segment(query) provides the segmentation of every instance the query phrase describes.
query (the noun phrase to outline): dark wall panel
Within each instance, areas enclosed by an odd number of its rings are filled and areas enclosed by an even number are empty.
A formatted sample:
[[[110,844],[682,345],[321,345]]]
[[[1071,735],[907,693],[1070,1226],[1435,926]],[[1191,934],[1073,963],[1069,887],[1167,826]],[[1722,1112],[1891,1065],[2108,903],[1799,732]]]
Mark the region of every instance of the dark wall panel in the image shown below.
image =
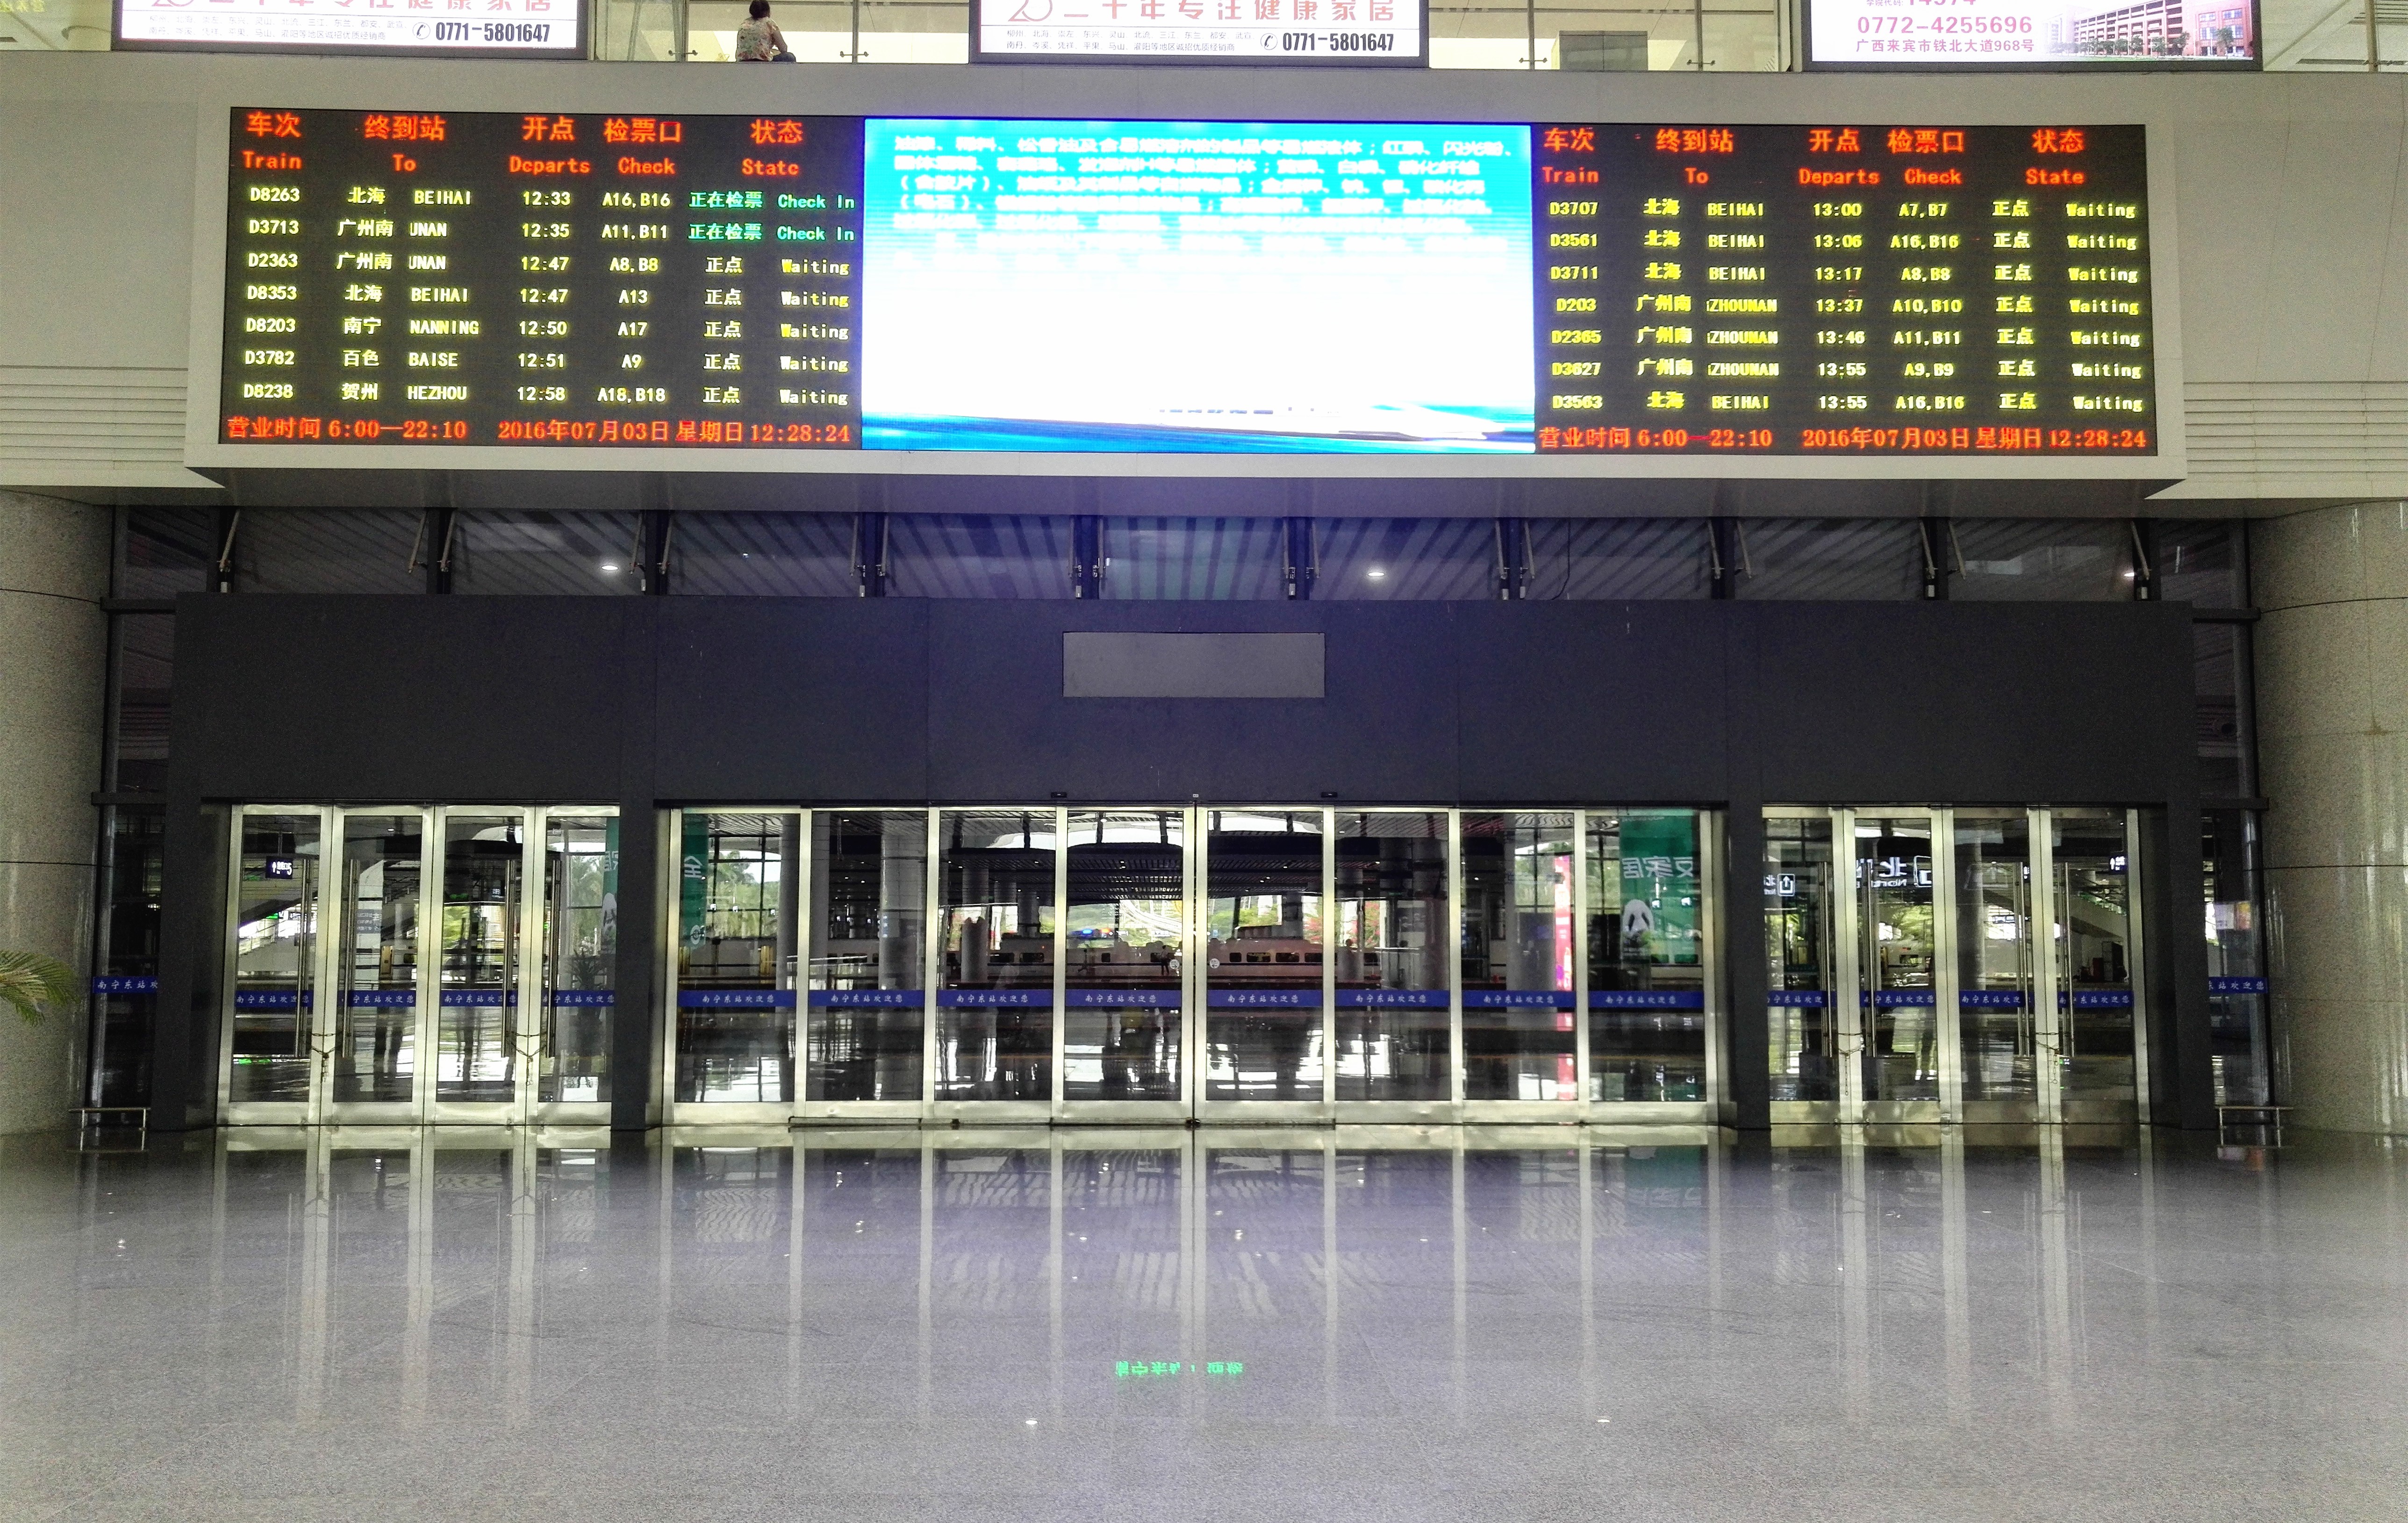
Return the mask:
[[[619,797],[624,681],[622,620],[642,608],[638,598],[234,597],[190,594],[178,601],[179,662],[188,651],[207,653],[197,707],[179,705],[173,761],[206,796],[251,800],[358,801],[608,800]]]
[[[1342,800],[1447,801],[1455,787],[1454,672],[1446,608],[1438,605],[966,603],[931,605],[929,747],[932,793],[937,799],[1042,801],[1055,794],[1107,801],[1314,802],[1328,792]],[[1324,699],[1069,699],[1063,697],[1061,634],[1073,630],[1160,633],[1323,631],[1326,635]]]
[[[622,749],[651,705],[651,785],[663,801],[1153,800],[1597,803],[1713,802],[1743,796],[1795,803],[2156,802],[2190,779],[2187,611],[2174,605],[1745,604],[1152,604],[908,600],[194,596],[180,604],[177,767],[202,798],[341,800],[617,799],[638,762]],[[1071,699],[1063,697],[1063,633],[1318,632],[1326,637],[1324,699]]]
[[[1727,687],[1724,679],[1725,649],[1732,625],[1730,605],[1703,603],[1541,604],[1498,603],[1453,605],[1460,699],[1461,800],[1476,803],[1577,804],[1716,802],[1727,795]]]
[[[1756,702],[1763,797],[1772,803],[2087,803],[2163,798],[2173,769],[2189,766],[2188,679],[2180,676],[2188,639],[2187,609],[2169,605],[1973,605],[1919,604],[1745,605],[1756,622]]]
[[[712,599],[648,600],[663,606],[658,651],[658,784],[664,799],[701,802],[924,802],[930,797],[927,718],[929,707],[928,601]]]

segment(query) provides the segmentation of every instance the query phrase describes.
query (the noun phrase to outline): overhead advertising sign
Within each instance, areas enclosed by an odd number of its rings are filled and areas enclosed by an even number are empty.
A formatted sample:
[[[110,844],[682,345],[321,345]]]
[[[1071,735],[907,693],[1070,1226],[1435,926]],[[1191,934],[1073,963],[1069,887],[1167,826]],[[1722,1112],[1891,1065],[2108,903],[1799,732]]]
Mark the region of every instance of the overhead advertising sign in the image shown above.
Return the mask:
[[[1809,64],[1813,67],[2009,69],[2042,67],[2258,67],[2259,60],[2255,0],[1809,0]]]
[[[693,451],[721,470],[763,452],[1521,457],[2151,462],[2161,453],[2145,141],[2140,126],[1302,123],[242,109],[232,113],[218,390],[207,443],[251,458],[300,446],[320,464],[369,447],[552,449]]]
[[[423,55],[583,57],[583,0],[115,0],[115,46],[121,50],[203,50]]]
[[[1426,63],[1426,0],[971,0],[972,61],[1196,64],[1218,63],[1424,66]]]

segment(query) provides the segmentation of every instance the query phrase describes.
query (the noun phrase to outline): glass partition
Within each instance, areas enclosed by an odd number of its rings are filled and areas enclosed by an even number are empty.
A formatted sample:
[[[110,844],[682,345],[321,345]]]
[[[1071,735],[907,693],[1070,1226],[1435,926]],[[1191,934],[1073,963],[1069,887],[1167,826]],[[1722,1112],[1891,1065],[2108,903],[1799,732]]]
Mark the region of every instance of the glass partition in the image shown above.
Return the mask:
[[[822,811],[813,816],[810,991],[805,1098],[814,1101],[918,1102],[922,1097],[925,992],[924,939],[928,819],[924,811]]]
[[[516,1096],[519,945],[524,853],[523,817],[446,812],[443,821],[443,895],[439,926],[436,1094],[437,1102],[512,1102]]]
[[[969,62],[968,0],[781,0],[773,14],[790,50],[801,63],[963,64]],[[746,0],[688,0],[685,10],[686,58],[698,62],[724,62],[734,59],[737,29],[747,17]],[[618,0],[638,16],[642,7]],[[632,17],[627,24],[641,33]]]
[[[1068,1101],[1125,1100],[1176,1101],[1181,1099],[1187,903],[1184,815],[1179,810],[1072,811],[1068,817],[1064,1096]]]
[[[798,909],[794,897],[801,847],[798,814],[690,811],[682,816],[679,875],[675,1099],[688,1103],[789,1103],[794,1097],[794,1011]]]
[[[2135,1002],[2130,956],[2128,845],[2126,814],[2121,810],[2063,809],[2052,812],[2053,862],[2057,898],[2056,948],[2058,960],[2062,1094],[2068,1104],[2100,1101],[2131,1104],[2135,1095]]]
[[[418,970],[424,817],[416,810],[385,814],[347,814],[343,817],[342,950],[337,962],[339,984],[330,1095],[336,1103],[413,1101],[420,1003]]]
[[[1775,1105],[1798,1103],[1835,1104],[1840,1099],[1833,918],[1835,891],[1832,821],[1827,814],[1803,817],[1768,816],[1765,820],[1766,852],[1763,890],[1767,962],[1768,1054],[1770,1099]]]
[[[1564,813],[1467,813],[1462,816],[1460,843],[1464,1096],[1468,1100],[1573,1101],[1578,1098],[1575,1030],[1574,816]]]
[[[1338,920],[1335,1096],[1338,1101],[1451,1101],[1452,1046],[1447,949],[1449,928],[1448,816],[1433,812],[1340,812],[1334,823]]]
[[[2243,810],[2212,809],[2202,815],[2202,850],[2207,903],[2207,952],[2213,1075],[2216,1103],[2223,1104],[2264,1104],[2272,1101],[2273,1075],[2266,1014],[2267,997],[2259,904],[2258,816]]]
[[[939,1000],[937,1096],[938,1100],[1051,1102],[1053,1082],[1054,965],[1056,922],[1056,811],[1044,809],[1017,811],[948,811],[942,814],[938,928],[942,963]]]
[[[546,823],[543,997],[545,1004],[537,1098],[541,1103],[599,1103],[610,1100],[609,1050],[615,999],[618,916],[619,821],[614,815],[552,813]]]
[[[1858,815],[1855,841],[1859,927],[1858,961],[1866,1034],[1863,1060],[1863,1099],[1870,1103],[1940,1101],[1933,905],[1935,877],[1932,824],[1928,815],[1885,817]]]
[[[1704,903],[1700,875],[1700,815],[1690,810],[1637,810],[1586,815],[1588,1003],[1591,1101],[1701,1101],[1705,1094],[1707,1040],[1702,934]]]
[[[1325,960],[1323,815],[1319,810],[1274,811],[1214,810],[1207,812],[1206,1100],[1321,1101],[1324,1069],[1322,999]]]
[[[315,811],[241,815],[238,874],[236,893],[231,1058],[227,1092],[229,1102],[308,1102],[310,1087],[310,1028],[316,975],[322,819]]]
[[[2025,812],[1957,810],[1953,826],[1956,885],[1955,932],[1963,1102],[1967,1104],[2013,1103],[2028,1107],[2037,1103],[2035,972],[2031,938],[2031,883],[2028,821]]]

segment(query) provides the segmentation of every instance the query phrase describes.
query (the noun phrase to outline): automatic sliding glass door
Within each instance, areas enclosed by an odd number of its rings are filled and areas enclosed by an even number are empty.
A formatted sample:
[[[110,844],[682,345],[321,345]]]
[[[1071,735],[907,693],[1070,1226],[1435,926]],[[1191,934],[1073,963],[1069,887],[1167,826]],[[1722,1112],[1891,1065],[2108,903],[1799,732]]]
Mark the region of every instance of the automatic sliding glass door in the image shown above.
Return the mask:
[[[2056,1003],[2059,1013],[2058,1115],[2068,1122],[2129,1121],[2137,1117],[2140,1045],[2131,890],[2129,816],[2124,810],[2064,809],[2051,812],[2050,866],[2056,910]]]
[[[2030,822],[2026,811],[1960,809],[1953,812],[1955,902],[1954,931],[1961,1080],[1960,1119],[1976,1122],[2042,1120],[2038,1053],[2042,1037],[2033,908],[2035,884],[2032,871]]]
[[[541,937],[540,1024],[536,1038],[535,1114],[538,1119],[607,1121],[611,1096],[610,1048],[616,1001],[619,896],[619,821],[612,812],[587,808],[540,809],[545,882]]]
[[[1939,868],[1933,819],[1928,813],[1857,813],[1854,821],[1858,932],[1856,949],[1862,1042],[1859,1072],[1864,1119],[1883,1122],[1941,1119],[1942,1029],[1939,1017],[1941,988],[1935,895]]]
[[[419,1060],[423,1040],[421,1018],[427,991],[421,987],[423,885],[433,874],[425,858],[426,833],[423,811],[342,813],[339,900],[327,1119],[419,1121]]]
[[[797,1114],[811,1116],[841,1114],[918,1116],[923,1101],[927,976],[925,961],[928,811],[820,811],[811,816],[809,1009],[804,1103]]]
[[[1768,960],[1767,1028],[1773,1121],[2028,1123],[2132,1120],[2139,1113],[2145,1046],[2132,910],[2131,812],[2114,808],[1768,808],[1763,892]],[[1851,840],[1851,872],[1831,875],[1831,840]]]
[[[1707,1093],[1711,1053],[1706,980],[1706,859],[1699,814],[1690,810],[1633,810],[1586,815],[1585,850],[1588,881],[1586,954],[1590,1088],[1591,1103],[1701,1103]]]
[[[1327,1114],[1326,934],[1327,817],[1320,809],[1205,810],[1203,1108],[1236,1118],[1318,1118]],[[1246,1107],[1242,1113],[1219,1109],[1233,1103]]]
[[[617,820],[607,807],[310,807],[255,805],[236,811],[228,951],[232,973],[222,1043],[221,1115],[228,1123],[437,1122],[607,1121],[608,1063],[616,970]]]
[[[1069,811],[1065,852],[1067,893],[1063,1091],[1066,1115],[1081,1118],[1171,1118],[1185,1115],[1184,1068],[1188,1026],[1186,985],[1190,963],[1188,817],[1182,809]]]
[[[1343,1115],[1362,1119],[1424,1120],[1451,1117],[1454,1107],[1450,816],[1441,810],[1340,812],[1335,818],[1334,864],[1338,926],[1335,969],[1335,1098]]]
[[[1567,813],[1463,814],[1460,818],[1463,1098],[1468,1102],[1513,1102],[1568,1105],[1578,1101],[1577,933],[1576,816]]]
[[[494,815],[446,809],[442,814],[442,901],[437,931],[438,953],[434,1101],[438,1119],[513,1118],[523,1070],[520,1039],[520,991],[527,840],[523,811]]]
[[[292,1124],[310,1121],[323,1046],[315,1039],[319,1014],[321,867],[324,816],[318,810],[243,810],[234,821],[236,842],[233,897],[231,1005],[225,1015],[220,1093],[222,1112],[229,1121]]]
[[[1056,1068],[1054,1049],[1059,877],[1059,811],[1050,809],[942,811],[939,817],[941,847],[937,910],[939,971],[934,1099],[948,1116],[960,1104],[973,1104],[989,1119],[1043,1119],[1052,1116]]]
[[[1764,826],[1766,844],[1762,893],[1767,964],[1767,1047],[1770,1120],[1776,1123],[1822,1123],[1839,1120],[1841,1098],[1841,993],[1836,925],[1842,883],[1833,854],[1834,822],[1828,811],[1767,811]]]
[[[680,820],[675,904],[674,1023],[668,1074],[671,1100],[679,1107],[710,1107],[701,1115],[681,1114],[683,1119],[781,1120],[791,1113],[795,1095],[796,971],[803,841],[798,811],[686,811]]]

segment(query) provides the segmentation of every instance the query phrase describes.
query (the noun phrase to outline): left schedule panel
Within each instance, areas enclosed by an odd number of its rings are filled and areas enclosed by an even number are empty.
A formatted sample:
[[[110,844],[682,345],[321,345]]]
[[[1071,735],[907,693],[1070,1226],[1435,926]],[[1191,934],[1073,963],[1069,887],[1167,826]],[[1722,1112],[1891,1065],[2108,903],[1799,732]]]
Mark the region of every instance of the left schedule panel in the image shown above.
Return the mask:
[[[862,122],[854,118],[235,109],[231,122],[224,330],[218,435],[222,442],[858,448]]]

